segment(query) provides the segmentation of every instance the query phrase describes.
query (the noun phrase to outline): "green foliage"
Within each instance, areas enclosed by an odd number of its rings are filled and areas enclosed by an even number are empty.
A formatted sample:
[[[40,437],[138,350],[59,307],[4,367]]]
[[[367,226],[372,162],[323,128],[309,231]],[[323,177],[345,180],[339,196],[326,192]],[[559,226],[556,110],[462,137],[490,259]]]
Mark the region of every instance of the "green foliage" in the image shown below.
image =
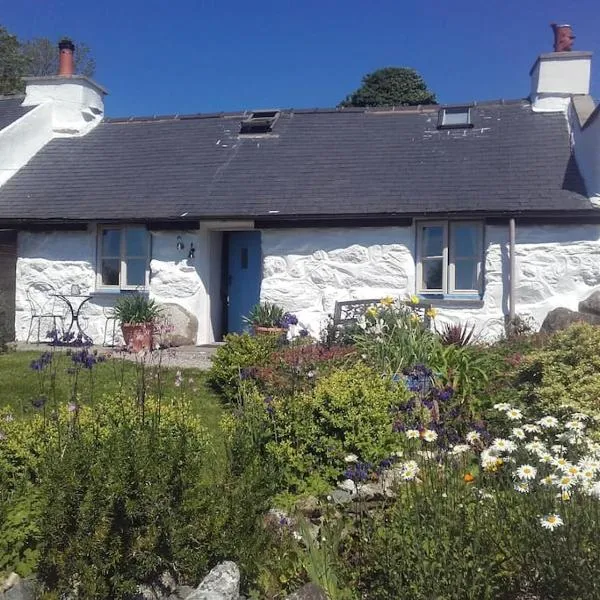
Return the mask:
[[[25,76],[27,67],[27,59],[21,52],[20,44],[16,36],[10,34],[4,27],[0,26],[0,95],[4,94],[8,95],[22,91],[23,87],[22,77]]]
[[[246,371],[254,367],[259,367],[268,363],[272,351],[276,349],[279,344],[278,336],[270,335],[252,336],[244,332],[244,334],[230,334],[225,337],[225,344],[216,351],[212,359],[212,364],[209,374],[209,382],[227,401],[232,402],[239,398],[240,384],[242,376],[246,376]]]
[[[356,364],[333,371],[319,380],[312,391],[277,397],[267,397],[255,390],[246,393],[240,418],[245,421],[252,420],[261,436],[259,442],[279,466],[284,487],[293,492],[311,491],[321,493],[328,490],[326,482],[335,482],[343,470],[345,456],[353,452],[366,461],[376,462],[386,457],[397,448],[398,440],[393,431],[393,407],[406,400],[407,392],[403,386],[396,386],[364,364]]]
[[[420,75],[413,68],[399,67],[385,67],[377,70],[364,76],[360,87],[338,105],[342,107],[404,106],[436,104],[435,94],[428,89],[426,84]]]
[[[441,340],[444,345],[468,346],[476,341],[475,330],[475,324],[469,325],[469,323],[449,323],[445,323],[437,330]]]
[[[283,308],[273,303],[263,302],[255,305],[251,310],[248,315],[243,318],[245,322],[253,326],[274,328],[275,327],[282,327],[282,322],[285,312]]]
[[[133,324],[154,323],[161,313],[161,309],[154,299],[150,299],[145,295],[136,293],[134,294],[126,294],[119,297],[114,307],[114,314],[119,321],[124,324]]]
[[[519,375],[520,390],[525,402],[535,402],[542,410],[554,409],[565,405],[577,410],[600,416],[600,328],[584,323],[576,323],[564,331],[557,333],[548,340],[546,347],[527,356],[523,361]]]

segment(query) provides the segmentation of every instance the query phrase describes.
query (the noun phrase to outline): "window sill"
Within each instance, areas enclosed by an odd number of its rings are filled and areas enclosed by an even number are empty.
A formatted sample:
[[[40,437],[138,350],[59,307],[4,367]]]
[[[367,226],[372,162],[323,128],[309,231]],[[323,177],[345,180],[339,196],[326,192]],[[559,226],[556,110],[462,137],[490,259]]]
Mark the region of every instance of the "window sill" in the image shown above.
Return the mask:
[[[98,288],[92,291],[90,295],[95,296],[116,296],[124,294],[132,294],[137,293],[144,294],[148,294],[149,290],[145,288],[130,289],[124,288],[110,288]]]
[[[436,308],[469,308],[474,309],[483,308],[484,302],[479,295],[466,295],[462,296],[452,295],[434,294],[430,295],[420,294],[419,297],[423,302],[427,302]]]

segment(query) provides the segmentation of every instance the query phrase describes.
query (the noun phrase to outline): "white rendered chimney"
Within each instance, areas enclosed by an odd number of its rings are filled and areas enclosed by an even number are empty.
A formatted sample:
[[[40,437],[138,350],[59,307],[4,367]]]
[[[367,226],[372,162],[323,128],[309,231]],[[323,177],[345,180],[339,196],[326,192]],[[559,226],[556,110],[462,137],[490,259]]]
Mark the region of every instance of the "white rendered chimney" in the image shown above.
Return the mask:
[[[570,25],[563,25],[551,24],[555,37],[554,52],[541,54],[538,58],[530,71],[531,81],[531,92],[530,96],[533,110],[539,112],[548,112],[567,111],[572,96],[589,94],[592,52],[572,51],[574,36]]]
[[[23,106],[51,104],[52,108],[52,130],[55,137],[74,136],[83,135],[91,130],[101,121],[104,114],[104,96],[108,93],[105,89],[86,76],[74,74],[74,45],[70,40],[64,39],[59,44],[59,73],[53,76],[31,77],[25,78],[26,86],[26,95]]]

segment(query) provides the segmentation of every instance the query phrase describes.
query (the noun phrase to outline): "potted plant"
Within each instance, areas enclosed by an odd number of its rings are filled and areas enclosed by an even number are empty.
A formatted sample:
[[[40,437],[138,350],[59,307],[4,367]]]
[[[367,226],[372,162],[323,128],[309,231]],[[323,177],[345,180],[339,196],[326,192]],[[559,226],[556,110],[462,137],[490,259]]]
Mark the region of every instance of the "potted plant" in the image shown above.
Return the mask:
[[[282,334],[291,325],[297,324],[297,318],[293,315],[287,312],[281,307],[273,303],[263,302],[254,306],[246,317],[244,317],[244,321],[250,325],[256,335],[267,334]]]
[[[121,323],[121,328],[126,346],[130,350],[136,352],[143,350],[152,350],[153,344],[153,334],[155,323],[160,314],[161,310],[157,303],[144,295],[138,293],[121,296],[117,301],[114,308],[114,315]]]

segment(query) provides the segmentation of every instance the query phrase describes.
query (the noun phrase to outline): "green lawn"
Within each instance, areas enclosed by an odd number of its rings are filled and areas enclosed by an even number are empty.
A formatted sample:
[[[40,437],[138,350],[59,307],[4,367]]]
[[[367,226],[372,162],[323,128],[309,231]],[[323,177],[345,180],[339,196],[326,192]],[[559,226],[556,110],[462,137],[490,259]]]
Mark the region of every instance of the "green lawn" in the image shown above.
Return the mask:
[[[118,394],[124,397],[135,397],[144,380],[148,394],[161,394],[166,401],[184,394],[191,399],[194,409],[202,416],[208,431],[218,432],[218,424],[223,411],[218,398],[206,385],[206,373],[194,369],[180,370],[181,377],[177,377],[177,369],[169,369],[153,364],[136,363],[117,358],[112,358],[93,366],[92,370],[80,369],[76,384],[79,392],[79,401],[83,404],[92,397],[98,398],[106,394]],[[51,364],[42,371],[31,369],[31,362],[40,358],[40,352],[11,352],[0,355],[0,407],[10,406],[18,414],[26,414],[35,410],[31,402],[42,396],[53,396],[60,402],[69,402],[75,383],[75,376],[72,372],[74,363],[71,356],[62,351],[53,351]]]

